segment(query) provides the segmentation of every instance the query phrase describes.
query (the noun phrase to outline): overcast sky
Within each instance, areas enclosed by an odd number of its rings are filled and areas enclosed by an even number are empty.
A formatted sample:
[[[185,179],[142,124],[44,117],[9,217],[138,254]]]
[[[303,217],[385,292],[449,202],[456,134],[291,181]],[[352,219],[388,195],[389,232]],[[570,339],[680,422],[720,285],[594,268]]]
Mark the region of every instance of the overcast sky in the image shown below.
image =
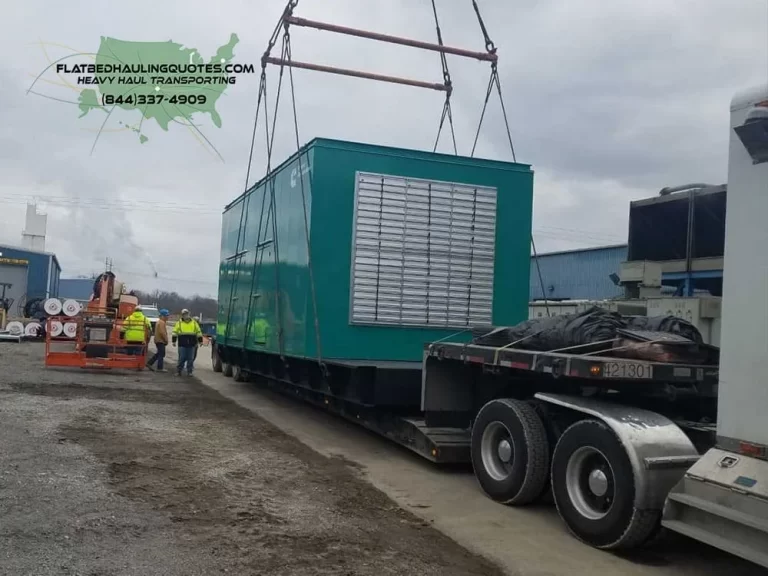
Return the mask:
[[[84,2],[35,1],[14,4],[14,12],[5,11],[0,61],[0,243],[19,243],[26,200],[36,196],[49,217],[46,249],[57,253],[66,277],[102,270],[105,257],[112,257],[117,272],[131,287],[171,289],[186,293],[215,294],[222,208],[243,190],[259,75],[240,76],[216,105],[224,125],[217,129],[207,116],[196,121],[226,162],[201,145],[185,127],[175,125],[165,134],[154,124],[144,131],[151,140],[142,146],[130,131],[119,131],[118,121],[138,121],[138,113],[115,116],[90,153],[104,114],[78,119],[78,107],[24,93],[34,78],[49,62],[76,51],[96,52],[101,35],[132,41],[175,41],[197,49],[207,59],[236,32],[235,62],[257,64],[285,1],[279,0]],[[479,3],[499,52],[501,77],[518,161],[532,164],[535,171],[534,235],[540,251],[625,242],[629,200],[655,195],[662,187],[691,182],[721,183],[726,181],[728,105],[734,91],[768,81],[768,2],[761,0],[483,0]],[[442,106],[441,93],[297,70],[297,101],[302,142],[320,136],[426,149],[432,147]],[[293,58],[439,82],[441,73],[438,55],[297,28],[293,33]],[[429,0],[301,0],[296,15],[434,42],[435,29]],[[454,83],[454,113],[460,152],[469,154],[487,83],[487,65],[448,57]],[[481,50],[484,43],[469,0],[437,0],[445,43]],[[510,152],[494,98],[475,155],[510,160]],[[294,151],[291,111],[282,107],[274,156],[279,162]],[[36,89],[55,98],[71,100],[78,96],[50,72]],[[258,141],[252,174],[262,177],[266,154],[263,137]],[[276,69],[270,69],[271,87],[276,85]],[[447,137],[440,150],[450,151]]]

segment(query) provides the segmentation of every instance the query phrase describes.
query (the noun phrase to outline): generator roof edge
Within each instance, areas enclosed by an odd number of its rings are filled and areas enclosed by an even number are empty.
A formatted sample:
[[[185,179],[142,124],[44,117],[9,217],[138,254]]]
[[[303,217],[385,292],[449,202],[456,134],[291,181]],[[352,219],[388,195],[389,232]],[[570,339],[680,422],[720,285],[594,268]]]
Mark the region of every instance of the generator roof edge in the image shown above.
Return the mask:
[[[421,156],[435,158],[440,158],[453,163],[457,162],[471,164],[484,165],[501,169],[520,171],[530,171],[532,165],[524,163],[458,155],[422,150],[359,142],[318,137],[309,142],[326,148],[345,149],[358,149],[370,152],[383,151],[395,152],[411,156]]]
[[[275,174],[279,172],[298,157],[308,151],[312,147],[313,147],[317,138],[311,140],[304,145],[278,165],[252,185],[242,192],[234,199],[227,204],[224,208],[223,213],[227,212],[232,207],[242,200],[248,193],[256,189],[264,183],[268,178],[270,174]]]
[[[380,153],[387,151],[405,156],[429,157],[450,163],[470,164],[520,172],[531,172],[531,165],[525,163],[496,160],[435,152],[359,142],[319,137],[314,137],[274,168],[266,175],[249,187],[226,205],[222,212],[226,212],[242,200],[250,192],[265,183],[270,175],[278,173],[299,156],[308,152],[311,148],[318,147],[335,149],[358,150],[370,153]]]

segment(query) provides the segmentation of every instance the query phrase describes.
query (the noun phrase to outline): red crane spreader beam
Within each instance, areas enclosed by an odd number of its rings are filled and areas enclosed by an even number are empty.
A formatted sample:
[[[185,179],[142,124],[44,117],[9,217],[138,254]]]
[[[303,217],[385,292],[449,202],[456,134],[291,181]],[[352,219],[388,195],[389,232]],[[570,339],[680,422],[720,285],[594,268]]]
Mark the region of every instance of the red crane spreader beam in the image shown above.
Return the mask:
[[[341,68],[326,66],[298,61],[291,59],[287,59],[271,57],[265,57],[262,62],[277,65],[310,70],[366,79],[424,88],[446,92],[450,90],[450,86],[440,83],[432,83],[409,79]]]
[[[460,48],[425,42],[316,21],[293,16],[292,11],[293,5],[289,4],[288,8],[282,17],[279,25],[284,25],[287,33],[290,25],[315,29],[400,45],[489,62],[495,66],[498,60],[495,48],[490,48],[484,52],[473,51]],[[269,56],[269,48],[262,58],[262,66],[269,64],[310,70],[345,76],[423,88],[445,92],[450,96],[452,89],[449,76],[443,83],[436,83],[342,68],[297,61],[293,60],[290,56],[278,58]]]
[[[310,20],[289,15],[282,18],[286,23],[301,27],[306,27],[353,36],[417,48],[474,59],[482,61],[497,62],[498,58],[497,54],[491,51],[479,52],[437,44],[372,32]]]

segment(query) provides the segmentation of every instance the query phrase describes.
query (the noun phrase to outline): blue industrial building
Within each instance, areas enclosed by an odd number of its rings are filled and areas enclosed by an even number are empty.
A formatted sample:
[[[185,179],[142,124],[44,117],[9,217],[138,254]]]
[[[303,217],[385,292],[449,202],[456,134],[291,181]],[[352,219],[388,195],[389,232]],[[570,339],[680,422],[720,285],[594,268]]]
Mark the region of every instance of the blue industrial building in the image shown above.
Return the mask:
[[[58,296],[61,267],[54,253],[32,250],[16,246],[0,245],[0,300],[4,300],[4,304],[8,311],[9,315],[22,315],[19,305],[34,298],[46,298]]]
[[[59,293],[59,298],[64,300],[68,299],[81,300],[89,300],[93,292],[94,278],[63,278],[60,280]]]
[[[627,260],[628,244],[622,244],[591,248],[553,252],[538,255],[538,266],[541,272],[541,282],[535,258],[531,257],[530,276],[530,300],[549,299],[553,300],[570,299],[605,299],[623,296],[623,288],[615,284],[611,278],[611,274],[619,275],[621,263]]]

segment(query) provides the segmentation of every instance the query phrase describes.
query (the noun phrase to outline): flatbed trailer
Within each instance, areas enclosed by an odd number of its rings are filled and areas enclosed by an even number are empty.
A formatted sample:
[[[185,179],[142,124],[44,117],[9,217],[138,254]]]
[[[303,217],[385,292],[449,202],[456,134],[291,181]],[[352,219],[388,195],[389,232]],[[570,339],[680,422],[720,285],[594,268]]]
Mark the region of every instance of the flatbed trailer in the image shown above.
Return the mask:
[[[634,547],[649,539],[658,528],[666,495],[701,454],[715,444],[718,366],[674,364],[612,357],[609,351],[580,354],[544,352],[452,342],[426,343],[422,363],[328,361],[321,371],[313,359],[287,358],[214,344],[213,368],[240,381],[255,380],[316,405],[386,437],[435,463],[471,463],[481,487],[490,498],[508,505],[530,504],[550,491],[566,524],[577,537],[595,546],[608,549]],[[373,398],[375,382],[411,382],[420,379],[420,407],[414,410],[359,400],[363,389]],[[583,449],[581,481],[563,461],[574,441]],[[621,512],[608,519],[601,516],[600,506]],[[610,507],[618,499],[620,507]]]

